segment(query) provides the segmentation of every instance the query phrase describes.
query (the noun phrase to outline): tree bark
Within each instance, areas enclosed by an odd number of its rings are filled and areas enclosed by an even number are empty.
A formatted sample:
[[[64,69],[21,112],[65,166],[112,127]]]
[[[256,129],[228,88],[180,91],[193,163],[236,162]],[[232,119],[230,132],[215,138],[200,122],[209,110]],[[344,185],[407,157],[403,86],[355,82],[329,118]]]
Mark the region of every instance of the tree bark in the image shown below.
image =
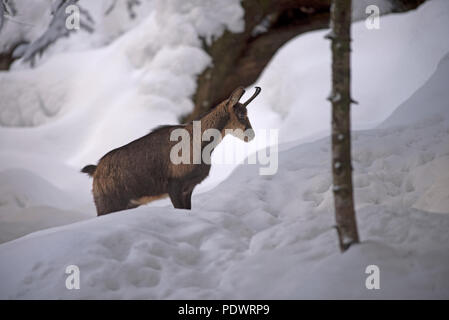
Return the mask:
[[[331,31],[327,37],[331,40],[332,60],[332,91],[329,99],[332,104],[332,159],[333,187],[336,221],[336,226],[338,233],[340,247],[341,251],[345,251],[351,245],[359,242],[358,232],[354,207],[352,177],[351,152],[350,119],[350,105],[352,101],[350,93],[350,85],[351,77],[350,68],[350,44],[351,12],[352,0],[333,0],[331,7]]]

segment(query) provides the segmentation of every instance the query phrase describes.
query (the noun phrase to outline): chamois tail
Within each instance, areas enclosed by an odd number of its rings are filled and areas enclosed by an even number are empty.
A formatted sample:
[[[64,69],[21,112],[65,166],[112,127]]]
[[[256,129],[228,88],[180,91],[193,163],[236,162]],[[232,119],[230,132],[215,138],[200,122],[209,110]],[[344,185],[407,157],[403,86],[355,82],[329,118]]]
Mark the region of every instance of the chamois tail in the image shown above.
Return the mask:
[[[84,173],[88,174],[90,177],[94,177],[93,176],[97,167],[96,165],[88,165],[81,169],[82,174],[83,173]]]

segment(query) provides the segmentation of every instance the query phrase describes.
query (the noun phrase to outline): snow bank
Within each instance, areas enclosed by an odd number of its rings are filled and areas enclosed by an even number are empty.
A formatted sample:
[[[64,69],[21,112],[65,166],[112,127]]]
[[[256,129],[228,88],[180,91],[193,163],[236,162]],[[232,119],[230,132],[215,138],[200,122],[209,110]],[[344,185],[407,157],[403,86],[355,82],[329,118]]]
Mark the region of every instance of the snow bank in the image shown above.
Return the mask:
[[[95,216],[91,209],[92,214],[81,213],[81,209],[86,209],[75,200],[79,197],[68,194],[47,181],[32,173],[22,169],[9,169],[4,171],[0,172],[0,243],[11,240],[38,230],[56,226],[68,224]]]
[[[8,17],[3,20],[4,22],[0,35],[0,50],[3,52],[10,50],[12,45],[21,41],[28,41],[36,39],[43,33],[50,22],[51,19],[50,14],[50,4],[44,0],[36,0],[30,5],[30,1],[18,0],[11,4],[21,14],[18,16]]]
[[[380,17],[380,29],[368,30],[363,20],[352,25],[352,97],[360,104],[352,106],[352,124],[355,129],[371,128],[383,121],[402,103],[427,81],[436,69],[438,63],[449,51],[449,38],[445,35],[449,27],[449,1],[433,0],[425,3],[416,10],[402,14],[392,14]],[[267,67],[256,84],[264,89],[260,97],[254,102],[255,106],[249,109],[249,115],[257,127],[259,119],[264,117],[258,110],[270,113],[270,109],[282,119],[270,122],[270,128],[280,128],[280,139],[285,142],[310,137],[323,136],[329,134],[330,106],[326,98],[330,92],[331,53],[329,41],[323,38],[328,31],[323,30],[300,35],[281,48]]]
[[[196,76],[211,62],[209,57],[201,48],[201,38],[209,41],[227,29],[237,33],[243,26],[243,12],[239,1],[160,1],[152,1],[150,13],[133,28],[119,37],[108,46],[96,49],[55,54],[34,69],[20,69],[9,72],[0,72],[0,113],[0,170],[18,167],[17,162],[21,162],[21,167],[37,174],[48,180],[52,180],[52,172],[42,170],[40,164],[33,161],[26,163],[23,158],[46,158],[72,168],[72,175],[87,163],[94,163],[108,151],[146,134],[157,125],[178,123],[178,117],[192,109],[191,97],[194,93]],[[82,36],[81,31],[66,40],[77,43]],[[90,190],[89,183],[86,179],[77,189]],[[102,10],[92,5],[94,16]]]
[[[449,119],[449,112],[447,88],[447,84],[449,81],[449,53],[440,62],[436,71],[424,85],[394,111],[392,115],[384,122],[378,128],[388,128],[396,126],[408,126],[419,123],[428,118],[433,119],[433,121],[441,121]],[[423,165],[414,172],[413,181],[422,187],[417,191],[421,194],[418,200],[413,207],[432,212],[447,213],[449,210],[449,196],[447,192],[449,189],[449,157],[441,157]],[[429,153],[420,161],[424,162],[430,158],[434,158],[433,154]],[[447,142],[443,148],[449,149],[449,145]],[[424,144],[422,148],[428,148]]]
[[[344,255],[338,252],[334,222],[329,161],[330,144],[328,138],[288,149],[279,153],[279,172],[273,176],[258,176],[258,166],[245,165],[238,167],[229,178],[214,189],[194,197],[192,211],[176,210],[170,207],[156,208],[142,207],[40,232],[0,245],[1,298],[61,298],[65,299],[92,298],[182,299],[247,298],[360,298],[368,299],[427,298],[449,299],[449,253],[448,249],[449,207],[441,214],[433,213],[424,206],[419,210],[413,207],[420,203],[423,191],[434,185],[435,175],[429,175],[425,180],[419,171],[431,172],[440,170],[449,157],[449,119],[431,117],[411,124],[354,132],[353,137],[354,182],[358,224],[363,243],[352,247]],[[72,263],[80,268],[81,290],[65,289],[65,268]],[[380,290],[366,290],[366,266],[374,264],[380,268]],[[443,59],[436,74],[447,73],[448,59]],[[432,77],[422,88],[439,85],[440,77]],[[415,105],[413,99],[401,108],[405,116]]]
[[[201,38],[209,41],[215,36],[219,36],[226,28],[234,32],[241,31],[243,11],[239,1],[159,1],[146,2],[139,7],[139,12],[151,12],[144,17],[138,17],[131,23],[128,18],[121,21],[117,11],[123,5],[118,2],[115,9],[107,16],[103,15],[104,3],[81,1],[80,5],[89,10],[96,21],[96,28],[101,28],[87,41],[83,32],[78,32],[63,40],[59,41],[35,69],[28,69],[17,66],[11,72],[0,72],[0,166],[0,175],[6,170],[20,168],[7,174],[19,172],[16,182],[24,185],[23,194],[20,187],[14,188],[14,197],[24,198],[28,196],[26,186],[40,186],[39,194],[42,198],[42,205],[52,208],[54,214],[56,209],[82,211],[76,217],[95,216],[95,210],[90,192],[92,181],[78,171],[88,163],[94,163],[103,155],[110,150],[148,133],[152,127],[165,123],[177,123],[177,118],[192,108],[191,96],[195,90],[195,77],[210,63],[210,59],[201,48]],[[0,220],[9,221],[7,234],[1,241],[9,240],[38,229],[58,225],[63,221],[73,222],[72,215],[67,219],[46,214],[43,210],[36,209],[33,218],[42,220],[34,226],[20,227],[27,222],[23,219],[38,205],[32,204],[24,209],[18,202],[8,201],[8,206],[2,206]],[[52,193],[54,187],[67,195],[59,203],[47,202],[46,193]],[[49,3],[40,2],[30,6],[28,11],[23,8],[25,16],[38,7],[45,11]],[[26,37],[38,37],[40,32],[23,34]],[[26,171],[29,182],[20,175],[21,169]],[[60,203],[66,201],[76,203],[68,207]],[[106,47],[97,47],[108,42],[112,39],[116,39]],[[107,27],[117,21],[117,29]],[[52,187],[44,186],[42,181],[48,182]],[[35,179],[42,179],[41,183],[35,183]],[[3,181],[6,185],[13,178]],[[13,221],[19,227],[12,228]]]
[[[436,69],[438,63],[449,51],[449,38],[445,35],[449,27],[449,1],[433,0],[425,3],[416,10],[401,14],[392,14],[380,17],[380,29],[369,30],[365,26],[365,20],[352,24],[352,96],[359,104],[353,105],[351,111],[352,125],[354,129],[366,129],[373,128],[384,120],[402,103],[427,81]],[[326,100],[330,92],[331,61],[330,42],[323,37],[330,31],[325,30],[306,33],[294,38],[278,51],[255,84],[262,88],[262,92],[247,110],[254,129],[279,129],[279,139],[281,143],[289,142],[293,144],[312,141],[329,134],[330,126],[330,103]],[[211,178],[203,183],[212,185],[228,176],[233,167],[216,166],[211,173]],[[218,147],[212,158],[213,163],[222,158],[224,153],[228,154],[235,150],[236,141],[228,140]],[[249,154],[268,145],[267,140],[256,134],[256,138],[246,146]],[[360,19],[367,16],[364,12],[368,1],[355,1],[353,18]],[[382,13],[391,10],[385,1],[372,1],[368,4],[377,4]],[[244,157],[235,156],[237,160],[243,161]]]
[[[141,22],[154,8],[156,1],[150,0],[139,1],[138,5],[129,10],[127,5],[129,1],[98,1],[80,0],[77,3],[83,11],[87,11],[89,15],[93,20],[93,25],[94,32],[90,33],[82,29],[78,31],[70,33],[69,37],[64,37],[60,38],[47,49],[36,61],[37,65],[41,64],[57,54],[70,51],[71,52],[79,51],[101,47],[108,44]],[[39,38],[48,31],[48,27],[52,19],[51,10],[55,1],[37,0],[32,2],[25,0],[15,0],[12,5],[14,16],[8,16],[0,33],[0,47],[2,51],[7,51],[17,44],[22,42],[31,43]],[[15,70],[29,68],[29,63],[24,63],[20,60],[16,60],[11,67]],[[81,19],[87,18],[84,14]]]
[[[449,80],[449,53],[447,53],[441,60],[436,71],[422,87],[418,89],[415,93],[397,108],[395,110],[388,119],[387,119],[378,127],[385,128],[393,126],[406,125],[419,122],[423,119],[431,117],[438,118],[449,118],[449,113],[448,102],[445,98],[447,95],[447,84]]]
[[[448,298],[449,255],[447,250],[449,215],[433,214],[409,208],[418,198],[419,181],[412,180],[414,170],[422,165],[417,160],[427,155],[419,140],[410,139],[416,129],[364,132],[355,135],[355,190],[361,238],[369,241],[353,248],[342,256],[338,252],[332,209],[330,173],[328,169],[328,139],[280,153],[280,170],[275,177],[259,177],[256,168],[244,166],[237,169],[232,176],[213,191],[194,197],[192,211],[144,207],[58,228],[38,232],[0,246],[2,288],[0,294],[2,298],[298,298]],[[449,123],[422,127],[429,135],[418,135],[434,150],[436,159],[448,156],[448,149],[442,151],[447,139]],[[366,265],[377,264],[381,271],[381,290],[368,292],[364,286]],[[81,290],[68,291],[65,287],[65,266],[75,264],[81,269]],[[385,141],[391,141],[394,147],[385,150]],[[402,163],[402,159],[410,159],[408,163]]]
[[[302,145],[296,140],[325,135],[329,125],[329,103],[324,100],[329,92],[330,55],[328,42],[323,39],[324,31],[308,33],[293,40],[278,52],[257,83],[264,90],[248,111],[255,129],[281,128],[281,141],[294,141],[281,147],[278,173],[273,176],[259,176],[258,166],[241,166],[225,181],[213,190],[193,196],[193,211],[187,212],[166,207],[144,207],[28,234],[33,231],[93,217],[95,213],[90,193],[91,181],[77,171],[83,165],[95,161],[107,151],[144,134],[160,123],[176,123],[177,117],[190,109],[195,77],[210,61],[199,45],[199,35],[209,39],[227,28],[238,32],[243,12],[237,0],[224,7],[222,1],[210,1],[201,13],[196,5],[201,2],[153,1],[153,14],[139,21],[136,26],[103,48],[66,54],[55,54],[35,69],[0,73],[0,165],[0,242],[26,236],[0,245],[0,298],[365,298],[449,298],[448,203],[449,124],[447,118],[448,91],[443,89],[449,77],[448,58],[449,42],[443,32],[448,29],[449,5],[447,1],[434,0],[427,2],[416,11],[381,18],[381,30],[366,30],[362,22],[353,25],[353,96],[361,104],[353,107],[353,123],[360,128],[380,123],[399,105],[398,110],[378,128],[354,133],[353,161],[357,215],[362,239],[366,241],[342,255],[338,253],[333,214],[328,139]],[[81,272],[81,290],[65,289],[65,267],[72,264],[79,265]],[[377,291],[364,288],[367,264],[379,265],[381,273],[381,289]],[[222,144],[221,149],[239,142],[231,138]],[[258,136],[250,148],[260,148]],[[221,11],[227,19],[221,20],[214,15]]]

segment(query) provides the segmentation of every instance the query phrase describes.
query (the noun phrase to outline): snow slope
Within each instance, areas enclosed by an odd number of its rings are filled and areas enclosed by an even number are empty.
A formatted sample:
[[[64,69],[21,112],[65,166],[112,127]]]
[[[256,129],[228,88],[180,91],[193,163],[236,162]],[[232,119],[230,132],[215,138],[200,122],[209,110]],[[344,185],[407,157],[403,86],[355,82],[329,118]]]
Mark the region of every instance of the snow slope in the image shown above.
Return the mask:
[[[47,58],[35,69],[16,68],[9,72],[0,72],[0,171],[15,169],[26,170],[31,178],[47,182],[74,198],[76,202],[72,209],[81,208],[91,216],[96,216],[90,193],[91,180],[79,173],[80,168],[88,163],[95,162],[108,151],[148,133],[150,129],[160,124],[177,123],[177,118],[192,108],[191,96],[195,88],[195,77],[210,63],[210,59],[201,48],[200,36],[207,41],[220,34],[226,29],[236,32],[241,31],[243,11],[239,1],[202,1],[156,0],[151,2],[149,14],[138,21],[137,25],[117,38],[107,46],[83,51],[76,44],[84,38],[83,33],[78,33],[57,44],[55,50],[63,50],[64,46],[77,49],[72,52],[55,54]],[[101,7],[90,2],[82,2],[95,16],[101,16]],[[0,211],[0,220],[6,214],[11,219],[10,208],[2,207]],[[104,28],[116,18],[105,18],[97,27]],[[102,43],[117,34],[103,34],[104,38],[93,40]],[[126,23],[121,25],[125,30],[129,27]],[[42,193],[49,191],[43,186]]]
[[[396,109],[390,117],[378,127],[385,128],[396,126],[405,126],[418,123],[429,118],[435,121],[442,119],[447,118],[449,107],[449,102],[447,99],[447,84],[449,80],[449,54],[447,54],[440,62],[436,71],[427,82],[408,99]],[[422,187],[419,191],[421,197],[413,207],[433,212],[447,213],[449,206],[449,158],[441,158],[423,166],[416,170],[416,180],[425,181],[426,183],[421,183]]]
[[[9,169],[4,171],[0,172],[0,243],[14,239],[32,232],[50,227],[67,224],[92,217],[92,215],[84,213],[85,208],[79,206],[78,197],[66,192],[61,189],[56,187],[47,181],[32,173],[23,169]]]
[[[90,298],[184,299],[245,298],[360,298],[369,299],[426,298],[449,299],[449,206],[441,213],[435,213],[424,203],[417,209],[425,190],[433,189],[438,176],[423,174],[440,170],[449,164],[449,108],[440,108],[438,101],[448,101],[449,92],[444,90],[438,98],[424,95],[441,86],[441,81],[449,79],[449,60],[445,56],[434,76],[390,117],[408,119],[399,124],[388,121],[380,128],[353,133],[353,153],[354,181],[357,216],[362,243],[352,247],[344,254],[339,254],[334,224],[329,164],[330,146],[328,138],[284,150],[279,155],[279,172],[273,176],[260,176],[256,165],[244,165],[237,168],[228,179],[211,191],[193,197],[193,211],[177,210],[170,207],[157,208],[142,207],[60,227],[44,230],[0,245],[0,298],[60,298],[67,299]],[[80,268],[81,290],[65,289],[65,268],[72,263]],[[380,268],[380,290],[366,290],[365,285],[365,267],[373,264]],[[425,101],[430,115],[411,122],[409,115],[420,101]],[[447,194],[448,186],[439,185],[439,192]],[[433,107],[441,116],[434,117]]]
[[[431,0],[412,13],[381,17],[381,30],[366,30],[363,21],[353,25],[353,97],[361,103],[353,108],[353,123],[356,128],[372,128],[393,113],[385,122],[373,130],[354,133],[355,196],[361,237],[365,242],[342,255],[338,252],[333,220],[328,138],[307,144],[299,144],[327,134],[329,123],[329,104],[325,99],[329,92],[330,61],[329,44],[322,36],[328,31],[311,32],[294,39],[279,51],[256,84],[264,90],[248,111],[255,129],[280,128],[280,141],[291,141],[280,147],[279,170],[275,176],[259,177],[257,166],[241,165],[225,182],[207,192],[236,166],[215,167],[208,184],[201,185],[193,199],[194,210],[187,212],[172,209],[166,201],[96,219],[91,196],[91,180],[78,172],[80,167],[96,160],[107,151],[146,133],[160,123],[176,123],[177,117],[190,109],[195,77],[211,61],[199,47],[198,36],[212,37],[227,28],[238,31],[242,11],[237,0],[222,8],[217,0],[199,12],[195,2],[152,1],[151,8],[161,14],[141,18],[135,27],[124,33],[106,47],[65,54],[56,54],[64,46],[71,46],[69,38],[34,70],[22,69],[0,74],[0,221],[0,242],[28,236],[0,245],[0,298],[402,298],[449,298],[448,229],[449,152],[448,95],[445,87],[449,79],[449,41],[445,33],[449,25],[449,1]],[[76,263],[81,269],[81,291],[70,291],[65,288],[65,266]],[[365,290],[365,266],[376,263],[381,269],[381,291]],[[240,143],[235,139],[227,138],[213,156],[219,158]],[[248,150],[263,148],[268,143],[258,136]],[[215,17],[221,11],[233,19],[223,21]],[[32,232],[66,224],[61,227]]]

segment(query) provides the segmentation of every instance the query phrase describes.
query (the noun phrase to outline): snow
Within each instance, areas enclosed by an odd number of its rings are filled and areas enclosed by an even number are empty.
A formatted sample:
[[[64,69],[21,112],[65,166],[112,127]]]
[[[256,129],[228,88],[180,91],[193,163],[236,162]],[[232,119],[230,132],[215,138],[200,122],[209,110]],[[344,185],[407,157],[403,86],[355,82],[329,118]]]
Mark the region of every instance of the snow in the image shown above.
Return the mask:
[[[38,38],[40,34],[44,32],[51,19],[50,14],[50,4],[44,0],[35,0],[31,6],[29,1],[19,1],[21,0],[12,2],[13,7],[12,12],[17,11],[16,15],[4,17],[4,22],[1,30],[0,47],[2,52],[9,50],[14,43],[20,42],[23,40],[28,41],[33,40]]]
[[[449,5],[447,1],[433,0],[425,3],[416,10],[405,14],[392,14],[380,17],[380,29],[368,30],[363,21],[352,24],[352,71],[352,98],[359,103],[352,106],[352,124],[355,129],[373,128],[387,118],[395,108],[409,98],[435,71],[438,63],[449,50],[449,38],[445,35],[449,27]],[[330,42],[324,38],[328,30],[307,33],[292,40],[280,49],[264,71],[255,85],[260,86],[263,90],[254,107],[249,109],[249,116],[257,124],[259,118],[264,116],[256,111],[262,109],[264,113],[274,111],[281,119],[275,119],[266,126],[280,128],[280,138],[284,142],[329,135],[330,105],[326,99],[331,91],[330,82],[331,62]]]
[[[448,206],[443,214],[432,213],[425,206],[420,209],[412,208],[419,203],[424,190],[433,185],[433,176],[422,179],[422,170],[428,173],[438,169],[449,160],[449,109],[439,118],[426,118],[414,124],[353,132],[354,183],[357,215],[362,242],[341,255],[338,251],[333,217],[329,155],[330,144],[328,138],[297,146],[279,153],[279,172],[272,176],[260,176],[256,165],[242,165],[235,170],[230,177],[214,189],[193,198],[193,210],[187,211],[164,207],[142,207],[56,228],[44,230],[0,245],[1,298],[58,298],[71,299],[86,298],[205,299],[226,298],[370,298],[449,298]],[[76,264],[81,271],[81,290],[65,289],[65,266]],[[375,264],[380,270],[380,290],[365,289],[366,267]],[[422,88],[439,86],[438,77],[432,77]],[[444,59],[436,73],[447,69],[449,59]],[[405,105],[401,108],[405,116],[410,111]],[[413,109],[414,102],[409,100],[409,107]]]
[[[351,106],[351,122],[354,129],[367,129],[375,127],[386,119],[394,110],[424,84],[435,71],[439,62],[449,51],[449,38],[445,35],[449,27],[449,2],[442,0],[433,0],[425,3],[416,10],[402,14],[392,14],[380,17],[380,29],[369,30],[365,26],[365,21],[352,24],[352,98],[359,103]],[[311,141],[330,134],[330,104],[327,98],[330,92],[331,62],[330,41],[324,38],[329,30],[306,33],[295,38],[280,48],[254,85],[262,87],[262,92],[247,110],[257,137],[247,147],[247,154],[253,152],[270,143],[263,135],[257,134],[257,130],[269,128],[279,130],[279,142],[296,144]],[[227,177],[232,168],[228,166],[216,166],[212,170],[210,180],[203,183],[212,186]],[[217,149],[212,158],[212,163],[223,157],[223,153],[233,153],[235,142],[225,140]],[[358,1],[354,6],[354,18],[360,19],[363,15],[366,1]],[[389,12],[389,5],[384,1],[370,1],[379,6],[381,13]],[[246,157],[237,157],[240,162]]]
[[[85,209],[75,200],[79,197],[68,194],[47,181],[32,173],[23,169],[9,169],[0,172],[0,243],[14,239],[32,232],[50,227],[67,224],[89,218],[91,215],[82,213],[81,209]]]
[[[447,90],[446,81],[448,80],[447,76],[449,72],[449,54],[446,54],[439,63],[436,71],[424,85],[420,88],[409,98],[397,108],[394,111],[389,118],[379,126],[384,128],[401,125],[408,125],[411,123],[416,123],[427,117],[441,118],[447,116],[448,101],[444,99]],[[431,104],[431,108],[427,106]]]
[[[31,156],[48,158],[49,154],[71,168],[74,173],[87,163],[95,162],[109,150],[124,144],[147,133],[151,128],[164,123],[177,123],[179,117],[193,108],[190,97],[194,94],[196,76],[211,63],[210,58],[200,47],[200,38],[209,39],[222,33],[225,28],[235,32],[241,30],[243,12],[238,1],[227,2],[224,6],[222,1],[154,1],[151,13],[136,26],[108,46],[97,49],[58,54],[44,62],[34,69],[20,69],[0,74],[0,84],[5,90],[0,91],[0,122],[4,127],[0,128],[0,143],[8,158],[14,153],[18,158]],[[26,165],[26,169],[42,175],[42,171],[35,162]],[[0,169],[16,167],[14,162],[0,161]],[[44,178],[50,181],[49,173],[44,173]],[[72,36],[68,38],[75,42],[80,39]],[[89,188],[86,182],[82,188]],[[37,127],[29,131],[30,126]]]
[[[315,139],[328,134],[330,105],[325,99],[329,92],[330,60],[329,42],[323,39],[326,30],[308,33],[294,39],[279,51],[256,84],[264,90],[248,110],[257,137],[249,149],[254,151],[272,143],[257,133],[257,129],[280,128],[279,141],[288,143],[279,146],[278,172],[274,175],[260,175],[258,165],[241,165],[225,180],[213,189],[235,166],[216,168],[212,182],[194,194],[191,211],[173,209],[168,200],[97,218],[90,194],[91,180],[78,169],[88,163],[93,163],[107,151],[142,135],[158,124],[174,122],[192,107],[190,96],[195,90],[195,78],[211,61],[200,48],[199,36],[211,39],[226,28],[236,31],[241,27],[241,7],[236,0],[229,7],[212,0],[200,13],[195,5],[201,2],[159,1],[151,4],[160,15],[151,14],[104,47],[50,56],[33,70],[21,68],[0,75],[0,147],[0,242],[0,298],[124,299],[307,298],[358,298],[369,299],[426,298],[449,299],[449,233],[449,175],[449,124],[448,91],[443,89],[449,78],[449,42],[445,35],[449,21],[449,2],[432,0],[413,12],[381,17],[381,30],[367,30],[362,21],[353,25],[353,96],[360,104],[353,107],[353,125],[370,130],[352,132],[355,199],[361,244],[353,246],[344,254],[339,253],[334,221],[329,138]],[[65,269],[73,264],[80,268],[81,290],[67,290]],[[380,290],[366,290],[366,266],[375,264],[380,268]],[[214,155],[218,160],[228,148],[236,148],[240,142],[228,136]],[[214,12],[219,10],[232,19],[219,20]]]
[[[226,181],[212,191],[194,197],[192,212],[165,208],[144,207],[58,228],[38,232],[0,246],[1,266],[1,298],[294,298],[449,298],[447,235],[449,215],[434,214],[411,208],[421,194],[422,181],[414,179],[418,168],[449,158],[448,143],[449,121],[438,121],[407,128],[397,127],[387,130],[373,130],[354,133],[355,192],[360,233],[365,242],[340,255],[338,251],[333,223],[331,187],[328,159],[329,139],[296,147],[280,154],[279,173],[274,176],[258,176],[257,166],[240,166]],[[369,291],[364,288],[364,269],[371,264],[377,264],[381,271],[381,291]],[[65,265],[78,265],[81,271],[81,290],[69,291],[65,288]],[[434,154],[423,163],[421,158]],[[389,141],[389,147],[385,149],[385,141]]]
[[[95,30],[94,34],[84,31],[71,33],[69,37],[60,39],[49,47],[44,53],[42,57],[38,59],[37,64],[41,64],[56,54],[69,51],[80,51],[93,48],[98,48],[110,43],[115,39],[127,31],[134,27],[148,15],[154,8],[155,1],[148,0],[140,2],[133,18],[130,17],[127,5],[129,1],[95,1],[82,0],[77,2],[79,6],[81,14],[80,22],[82,22],[90,16],[93,18],[93,24],[89,23]],[[56,2],[54,1],[36,0],[32,2],[24,0],[15,0],[13,4],[14,9],[14,15],[6,17],[4,27],[1,32],[0,43],[0,47],[3,51],[8,50],[18,43],[24,42],[34,44],[45,32],[49,36],[57,30],[47,31],[52,18],[51,11]],[[13,69],[27,68],[30,64],[24,63],[20,60],[13,63]],[[17,49],[14,54],[23,50],[28,46],[24,45]],[[89,15],[84,14],[83,10],[87,11]]]

